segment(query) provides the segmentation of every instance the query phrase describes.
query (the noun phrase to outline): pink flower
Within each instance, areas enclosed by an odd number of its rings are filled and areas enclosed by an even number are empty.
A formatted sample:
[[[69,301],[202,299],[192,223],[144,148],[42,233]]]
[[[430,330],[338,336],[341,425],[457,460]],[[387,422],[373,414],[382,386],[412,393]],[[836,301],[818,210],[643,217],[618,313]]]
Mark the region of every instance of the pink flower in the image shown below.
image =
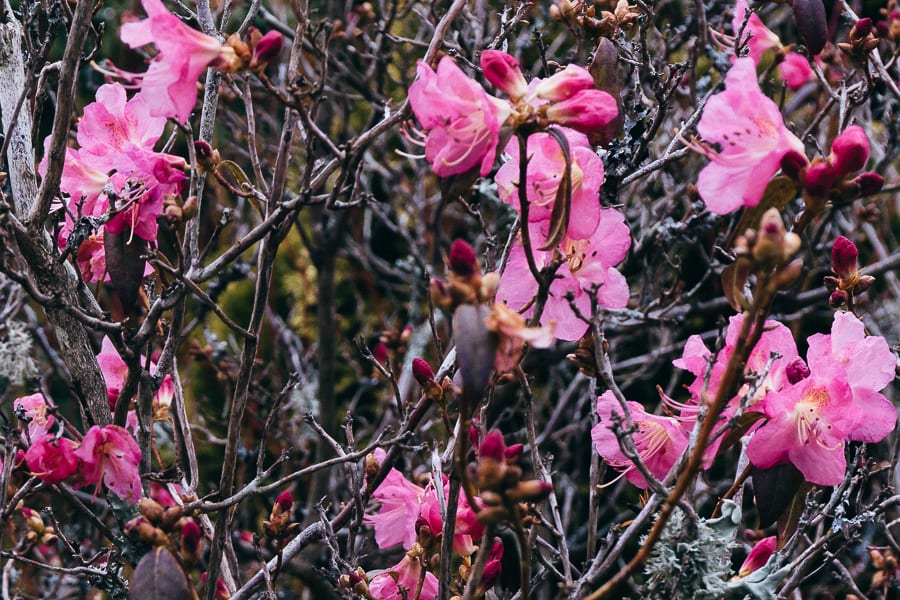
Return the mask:
[[[602,129],[616,118],[619,112],[615,99],[607,92],[595,89],[586,89],[578,92],[567,98],[548,105],[546,109],[546,115],[549,120],[584,133],[591,133]]]
[[[491,171],[496,154],[500,129],[512,110],[507,103],[487,94],[481,86],[463,73],[450,57],[443,57],[436,72],[423,62],[418,63],[417,79],[409,89],[409,100],[414,113],[422,126],[428,133],[425,143],[425,156],[436,174],[442,177],[463,173],[480,164],[480,173],[483,177]]]
[[[792,150],[802,154],[804,149],[801,141],[785,127],[777,105],[762,93],[757,82],[755,64],[751,58],[738,58],[726,76],[724,91],[711,97],[707,103],[697,128],[705,141],[719,144],[723,148],[719,153],[707,147],[700,149],[711,161],[700,173],[698,181],[699,192],[710,210],[717,214],[727,214],[743,206],[754,206],[758,204],[770,180],[779,167],[782,156]]]
[[[743,31],[743,37],[741,41],[747,40],[748,54],[755,64],[759,65],[764,53],[770,49],[781,47],[781,42],[777,35],[765,26],[757,13],[752,12]],[[741,30],[748,8],[747,0],[738,0],[735,6],[731,29],[736,37]]]
[[[814,73],[806,57],[794,52],[788,52],[778,67],[780,76],[791,90],[797,90],[814,78]]]
[[[97,484],[98,488],[101,483],[122,498],[136,503],[142,494],[139,466],[141,457],[141,452],[133,437],[124,428],[114,425],[108,425],[102,428],[96,425],[91,427],[85,435],[80,447],[75,451],[75,456],[81,460],[83,465],[81,476],[84,484]]]
[[[416,524],[419,518],[421,503],[425,494],[425,489],[410,482],[397,470],[392,468],[387,476],[373,493],[373,498],[382,503],[377,515],[365,515],[364,522],[374,528],[376,545],[383,550],[401,543],[405,549],[409,550],[417,540]]]
[[[687,445],[688,439],[677,419],[649,414],[638,402],[628,402],[633,422],[638,430],[632,436],[636,450],[645,464],[653,475],[660,479],[665,477]],[[612,414],[622,415],[621,406],[611,391],[607,391],[597,399],[597,411],[601,421],[591,429],[592,440],[597,451],[609,465],[625,473],[625,478],[639,488],[646,489],[648,484],[644,477],[622,451],[617,438],[612,429]]]
[[[141,81],[141,88],[150,100],[150,109],[153,116],[172,117],[183,123],[188,119],[196,102],[198,77],[207,67],[228,68],[236,59],[233,50],[212,37],[191,28],[166,9],[160,0],[141,0],[148,18],[138,22],[123,24],[120,30],[121,40],[134,49],[153,43],[159,51]]]
[[[870,153],[870,143],[864,130],[859,125],[851,125],[846,129],[832,142],[831,153],[828,159],[834,170],[837,178],[841,178],[848,174],[858,171],[864,168]]]
[[[101,351],[96,357],[106,384],[110,409],[114,410],[119,394],[128,374],[128,367],[109,339],[104,337],[101,347]],[[156,414],[156,407],[163,408],[170,406],[174,393],[174,384],[167,374],[153,399],[154,409]],[[155,374],[157,367],[155,363],[151,362],[151,374]],[[141,364],[145,363],[142,357]]]
[[[836,313],[830,336],[817,333],[808,339],[809,348],[807,354],[810,375],[779,391],[773,391],[760,402],[760,409],[770,419],[756,431],[748,447],[748,455],[753,464],[761,468],[767,468],[783,462],[792,462],[809,482],[819,485],[835,485],[843,479],[846,466],[842,445],[847,441],[879,442],[895,428],[897,413],[893,404],[878,392],[893,380],[896,360],[883,337],[865,335],[864,326],[852,313]]]
[[[49,485],[57,484],[71,476],[78,470],[78,460],[74,442],[66,438],[54,439],[53,435],[48,434],[33,443],[25,453],[25,460],[28,467],[40,480]]]
[[[595,231],[600,220],[599,190],[604,180],[603,162],[591,148],[586,136],[571,129],[563,129],[570,148],[571,170],[571,201],[570,218],[567,233],[572,239],[588,238]],[[551,219],[553,208],[565,170],[565,159],[559,143],[551,134],[537,133],[528,137],[527,146],[528,163],[526,188],[529,205],[529,220],[534,223]],[[495,178],[500,199],[520,211],[520,204],[518,194],[520,162],[519,141],[514,139],[506,146],[505,153],[511,157],[497,172]]]
[[[518,60],[505,52],[490,49],[482,52],[480,60],[480,65],[486,79],[493,85],[505,93],[514,101],[523,97],[527,92],[527,83],[520,69]]]
[[[419,591],[419,583],[422,566],[419,558],[411,558],[405,554],[400,562],[386,572],[374,576],[369,583],[369,593],[377,600],[404,600],[416,598],[420,600],[434,600],[437,595],[439,586],[437,577],[432,572],[426,572]]]
[[[581,339],[589,326],[574,313],[566,296],[571,294],[575,305],[584,317],[589,317],[591,312],[591,289],[598,285],[597,297],[600,305],[610,308],[620,308],[626,306],[630,294],[624,277],[614,268],[626,255],[631,242],[630,233],[621,213],[613,209],[602,209],[599,226],[588,239],[563,239],[560,249],[565,261],[557,271],[558,278],[552,282],[542,317],[543,322],[556,321],[555,336],[566,341]],[[501,277],[496,299],[519,311],[530,304],[537,291],[537,284],[529,270],[523,245],[519,242],[511,250],[506,269]],[[541,252],[535,248],[547,237],[538,225],[530,224],[530,230],[535,260],[539,269],[547,265],[553,258],[552,252]],[[534,310],[530,307],[521,314],[527,318]]]
[[[29,438],[32,442],[36,441],[48,434],[54,423],[55,419],[53,415],[48,413],[48,406],[42,394],[37,393],[15,399],[13,404],[14,410],[19,418],[27,421],[27,425]]]

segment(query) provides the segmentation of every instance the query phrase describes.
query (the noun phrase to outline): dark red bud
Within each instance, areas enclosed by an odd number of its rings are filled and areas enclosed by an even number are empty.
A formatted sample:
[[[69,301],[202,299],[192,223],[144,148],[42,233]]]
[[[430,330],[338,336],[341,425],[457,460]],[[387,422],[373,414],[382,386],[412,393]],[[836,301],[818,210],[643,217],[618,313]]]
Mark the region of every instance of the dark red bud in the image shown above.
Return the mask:
[[[838,308],[846,304],[848,298],[846,293],[842,290],[836,290],[830,295],[829,300],[829,305],[833,308]]]
[[[450,268],[453,273],[461,277],[470,277],[476,273],[479,268],[477,256],[471,245],[461,239],[456,239],[453,243],[451,247],[448,259]]]
[[[807,378],[810,374],[810,370],[802,358],[796,357],[786,366],[785,371],[786,376],[790,384],[795,384]]]
[[[832,250],[832,270],[839,276],[843,278],[853,277],[856,273],[858,268],[858,249],[852,241],[843,236],[839,236],[834,242]]]
[[[478,429],[473,424],[469,430],[469,436],[470,442],[476,453],[479,451],[480,441],[480,435]]]
[[[350,583],[351,587],[359,583],[363,580],[361,576],[355,572],[352,572],[348,573],[348,579]]]
[[[879,174],[872,172],[866,172],[862,173],[854,179],[854,183],[859,187],[859,193],[860,197],[863,197],[878,193],[884,185],[884,178]]]
[[[823,197],[827,196],[835,179],[835,172],[831,165],[826,162],[819,162],[811,165],[807,168],[804,177],[804,188],[810,195],[818,197]]]
[[[412,368],[413,376],[420,386],[424,386],[426,383],[434,381],[434,373],[427,361],[417,357],[412,360]]]
[[[198,140],[194,142],[194,146],[195,150],[198,160],[206,159],[211,157],[213,150],[208,142],[202,140]]]
[[[277,497],[276,502],[280,507],[283,513],[286,513],[291,511],[293,504],[293,498],[290,490],[285,490]]]
[[[197,551],[202,536],[202,532],[198,524],[193,520],[187,520],[183,526],[181,532],[181,540],[182,548],[188,553],[192,554]]]
[[[383,342],[379,342],[372,351],[373,357],[378,363],[382,365],[386,365],[388,361],[388,348]]]
[[[794,150],[790,150],[781,158],[781,168],[784,174],[794,180],[798,180],[801,172],[804,170],[809,163],[805,155]]]
[[[854,37],[864,37],[873,31],[874,26],[871,18],[866,17],[859,19],[853,28],[853,33]]]
[[[482,458],[487,458],[495,460],[499,462],[503,460],[506,448],[502,434],[497,430],[490,430],[484,437],[481,442],[479,449],[479,456]]]

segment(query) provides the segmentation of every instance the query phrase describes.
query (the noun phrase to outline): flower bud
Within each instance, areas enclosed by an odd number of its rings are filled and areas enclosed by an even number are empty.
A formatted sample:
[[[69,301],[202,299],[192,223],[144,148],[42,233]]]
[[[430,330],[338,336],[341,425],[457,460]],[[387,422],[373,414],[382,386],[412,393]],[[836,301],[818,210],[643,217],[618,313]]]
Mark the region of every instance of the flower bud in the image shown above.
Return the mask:
[[[863,129],[857,125],[851,125],[834,140],[831,147],[831,153],[829,160],[834,170],[835,177],[840,178],[850,173],[863,169],[870,155],[870,143]]]
[[[502,434],[497,430],[491,430],[483,438],[479,447],[479,457],[483,459],[492,459],[498,462],[503,461],[506,447]]]
[[[870,288],[875,281],[874,277],[870,275],[860,275],[854,289],[854,293],[860,293],[864,292]]]
[[[619,112],[615,99],[608,93],[600,90],[589,89],[578,92],[565,100],[549,105],[546,110],[546,115],[549,120],[584,133],[590,133],[604,127],[616,118]]]
[[[791,385],[795,384],[807,378],[810,374],[810,369],[802,358],[796,356],[785,368],[785,375]]]
[[[884,184],[884,178],[879,174],[872,172],[864,172],[857,176],[853,181],[858,188],[858,197],[863,197],[878,193],[882,188]]]
[[[293,504],[293,498],[290,490],[286,490],[279,494],[276,500],[276,504],[280,507],[282,513],[288,513],[291,511]]]
[[[793,0],[792,5],[796,24],[803,40],[811,55],[820,54],[828,40],[828,27],[826,13],[823,0]]]
[[[163,516],[165,509],[162,504],[150,498],[141,498],[138,504],[139,511],[149,522],[156,524],[160,522]]]
[[[185,523],[181,531],[181,547],[183,552],[189,556],[193,556],[198,554],[200,547],[200,542],[202,538],[202,532],[198,524],[193,519],[186,519]]]
[[[858,249],[852,241],[843,236],[838,236],[833,245],[832,252],[832,269],[840,278],[852,278],[857,274],[858,266]]]
[[[203,140],[196,140],[194,144],[196,159],[199,166],[206,171],[215,171],[221,159],[219,152],[211,147],[209,143]]]
[[[282,50],[284,38],[282,34],[276,30],[271,30],[261,37],[253,47],[252,56],[250,63],[250,69],[256,71],[260,71],[264,70],[270,61],[278,56]]]
[[[777,536],[771,536],[763,539],[756,543],[739,570],[738,577],[745,577],[751,573],[763,567],[775,551],[777,544]]]
[[[566,68],[543,80],[534,89],[534,93],[537,97],[554,102],[570,98],[577,93],[594,88],[594,81],[592,75],[584,68],[570,63]]]
[[[507,462],[510,463],[516,463],[520,460],[523,455],[524,449],[524,444],[512,444],[506,448],[504,455]]]
[[[787,176],[796,181],[800,179],[801,174],[807,166],[809,162],[805,155],[795,150],[790,150],[781,158],[781,171]]]
[[[481,271],[477,256],[471,245],[461,239],[455,239],[452,245],[449,254],[448,259],[450,270],[456,275],[465,278],[469,277]]]
[[[823,197],[827,196],[836,178],[834,168],[827,162],[815,162],[807,168],[804,174],[804,188],[808,194],[817,197]]]
[[[422,386],[429,382],[434,382],[434,373],[428,362],[418,357],[413,359],[412,364],[412,370],[413,376],[419,385]]]
[[[531,502],[536,502],[544,499],[552,493],[553,487],[551,483],[538,480],[528,480],[530,481],[519,482],[515,488],[507,491],[507,498],[514,501]]]
[[[830,295],[829,300],[829,305],[833,308],[839,308],[847,303],[848,296],[846,292],[842,290],[836,290]]]
[[[856,37],[864,37],[873,31],[874,26],[871,18],[866,17],[859,19],[852,29],[851,32],[851,38]]]
[[[509,96],[513,100],[517,100],[523,97],[527,92],[527,84],[521,71],[518,61],[508,53],[496,50],[485,50],[481,55],[480,64],[485,77],[489,82]]]

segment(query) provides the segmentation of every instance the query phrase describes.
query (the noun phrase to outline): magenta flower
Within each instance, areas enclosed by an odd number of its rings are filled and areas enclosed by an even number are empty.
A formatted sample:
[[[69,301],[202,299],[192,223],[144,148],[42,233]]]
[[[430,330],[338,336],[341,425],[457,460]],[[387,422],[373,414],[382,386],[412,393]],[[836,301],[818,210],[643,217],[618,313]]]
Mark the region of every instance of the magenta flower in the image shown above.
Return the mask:
[[[465,75],[450,57],[443,57],[436,72],[423,62],[418,63],[417,79],[409,88],[409,100],[413,111],[422,126],[428,133],[425,143],[425,156],[438,176],[447,177],[465,172],[479,165],[481,177],[487,175],[492,169],[496,155],[500,129],[511,112],[511,108],[507,103],[487,94],[479,84]]]
[[[382,503],[377,515],[365,515],[364,523],[372,526],[375,533],[375,542],[383,550],[401,543],[406,550],[410,550],[417,539],[416,525],[419,518],[421,502],[425,494],[425,489],[410,482],[397,470],[392,468],[387,476],[373,493],[373,498]],[[376,451],[376,457],[380,460],[384,457],[383,450],[380,455]]]
[[[634,402],[628,402],[633,422],[638,430],[632,436],[636,450],[647,467],[654,476],[661,479],[665,477],[687,445],[688,439],[677,419],[647,413],[641,404]],[[625,473],[626,479],[639,488],[646,489],[648,484],[644,477],[622,451],[617,438],[611,428],[612,422],[612,414],[622,415],[621,406],[611,391],[607,391],[597,399],[597,412],[601,421],[591,429],[591,437],[597,451],[610,466]]]
[[[55,419],[53,415],[48,413],[48,407],[43,395],[39,393],[37,393],[15,399],[13,404],[14,410],[19,418],[27,420],[28,435],[30,440],[33,442],[40,439],[48,434],[54,423]]]
[[[762,93],[757,82],[755,64],[751,58],[738,58],[725,78],[725,91],[711,97],[707,103],[697,128],[705,141],[719,144],[723,150],[717,152],[708,147],[701,147],[701,151],[712,161],[699,174],[698,189],[709,210],[717,214],[727,214],[743,206],[754,206],[758,204],[769,182],[778,169],[783,155],[792,150],[803,155],[803,143],[785,127],[777,105]]]
[[[99,487],[101,483],[122,498],[132,502],[137,502],[142,494],[139,466],[141,457],[141,452],[133,437],[124,428],[114,425],[108,425],[102,428],[95,425],[88,430],[80,446],[73,454],[82,461],[83,467],[81,474],[82,482],[87,485],[95,484]]]
[[[604,180],[603,163],[590,146],[586,136],[573,130],[563,128],[564,133],[569,145],[571,164],[571,214],[567,235],[576,239],[588,238],[595,231],[600,220],[599,190]],[[526,188],[529,205],[529,220],[534,223],[549,220],[565,170],[565,158],[558,142],[551,134],[537,133],[528,137],[527,146],[528,163]],[[520,162],[518,140],[511,140],[504,152],[511,157],[497,172],[495,178],[500,199],[520,211],[518,192]]]
[[[810,81],[814,79],[814,72],[806,56],[794,52],[788,52],[784,57],[783,61],[778,65],[778,70],[781,77],[791,90],[797,90]]]
[[[114,410],[122,387],[128,375],[128,367],[108,338],[104,337],[101,347],[101,351],[96,357],[105,381],[110,409]],[[169,408],[174,394],[174,384],[167,374],[153,399],[154,411],[156,415],[156,409]],[[151,374],[155,374],[157,367],[156,363],[150,362]],[[144,363],[143,356],[140,363]]]
[[[369,583],[369,593],[377,600],[406,600],[416,598],[420,600],[434,600],[437,596],[439,584],[436,576],[430,572],[426,572],[420,590],[419,585],[422,566],[420,559],[405,555],[399,563],[387,571],[374,576]]]
[[[224,45],[215,38],[191,28],[166,9],[160,0],[141,0],[148,18],[137,22],[123,24],[120,30],[121,40],[133,48],[154,44],[158,51],[148,70],[141,78],[141,88],[150,102],[150,111],[153,116],[172,117],[182,123],[187,121],[196,102],[198,78],[207,67],[230,68],[236,59],[233,49]]]
[[[613,209],[602,209],[599,226],[588,239],[565,238],[559,249],[565,259],[550,287],[550,296],[545,305],[542,320],[547,323],[555,321],[555,336],[564,340],[578,340],[587,332],[588,324],[577,316],[570,306],[567,296],[571,294],[575,305],[585,318],[591,315],[591,289],[598,285],[597,297],[600,305],[610,308],[620,308],[627,305],[629,294],[626,279],[613,267],[624,260],[631,242],[630,233],[621,213]],[[497,299],[515,310],[520,310],[531,304],[537,290],[537,284],[529,270],[523,246],[518,242],[511,251],[507,265],[499,283]],[[539,269],[547,265],[553,258],[552,253],[534,249],[535,260]],[[547,237],[538,224],[530,224],[532,245],[536,246]],[[521,314],[527,318],[534,310],[530,307]]]
[[[778,36],[765,26],[757,13],[752,12],[743,31],[742,43],[746,40],[749,56],[755,64],[759,65],[763,55],[770,49],[781,47],[781,42]],[[735,5],[732,23],[732,30],[735,36],[740,32],[749,6],[747,0],[738,0]]]
[[[55,439],[53,435],[48,434],[33,443],[25,453],[25,461],[30,471],[36,475],[40,480],[49,485],[57,484],[71,476],[78,470],[78,459],[74,441],[65,438]]]

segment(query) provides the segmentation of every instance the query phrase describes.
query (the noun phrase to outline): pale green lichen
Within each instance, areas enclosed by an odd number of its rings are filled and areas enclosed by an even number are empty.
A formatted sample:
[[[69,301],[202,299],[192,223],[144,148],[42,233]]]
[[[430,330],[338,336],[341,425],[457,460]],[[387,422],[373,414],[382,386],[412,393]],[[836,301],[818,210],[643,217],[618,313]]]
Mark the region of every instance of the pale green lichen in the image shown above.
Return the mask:
[[[23,324],[13,321],[7,325],[6,339],[0,342],[0,378],[5,378],[11,385],[22,385],[28,379],[36,376],[37,368],[31,356],[32,346],[32,339],[31,335]]]

